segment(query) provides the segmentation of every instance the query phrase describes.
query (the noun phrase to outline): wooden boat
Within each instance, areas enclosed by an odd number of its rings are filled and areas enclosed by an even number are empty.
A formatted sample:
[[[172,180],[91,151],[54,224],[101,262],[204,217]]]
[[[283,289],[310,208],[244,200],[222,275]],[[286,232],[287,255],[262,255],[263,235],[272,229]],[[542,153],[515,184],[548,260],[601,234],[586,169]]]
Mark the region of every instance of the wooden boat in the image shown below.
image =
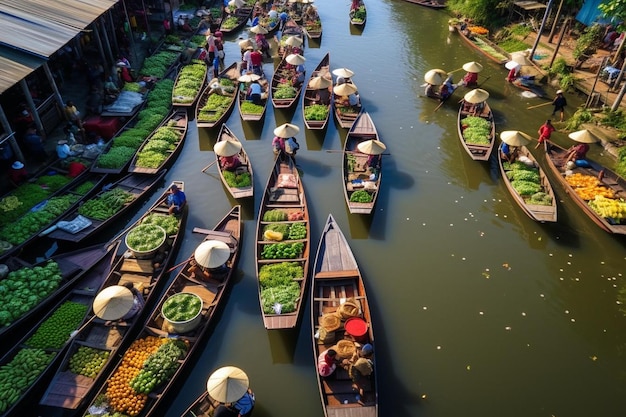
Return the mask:
[[[39,239],[41,233],[53,225],[67,213],[73,210],[86,199],[92,196],[99,188],[106,178],[107,174],[97,174],[86,171],[86,175],[82,176],[76,181],[71,181],[70,187],[61,192],[55,194],[16,220],[0,228],[0,238],[13,246],[0,254],[0,260],[16,254],[32,243]]]
[[[354,7],[355,5],[353,1],[349,13],[350,23],[355,26],[361,27],[365,24],[367,16],[366,13],[366,9],[365,4],[363,0],[358,0],[358,7]]]
[[[136,410],[133,414],[142,417],[161,414],[156,413],[158,406],[181,385],[180,380],[182,376],[197,358],[196,351],[206,347],[205,337],[210,327],[217,318],[216,314],[227,299],[225,295],[229,288],[229,283],[238,263],[241,234],[240,206],[236,206],[219,222],[213,230],[205,230],[206,234],[204,241],[215,240],[228,244],[230,251],[230,257],[219,272],[214,272],[212,277],[207,278],[200,272],[192,254],[184,264],[160,300],[137,337],[134,343],[140,343],[148,338],[155,338],[161,343],[173,343],[183,347],[182,351],[172,359],[175,363],[166,374],[161,383],[145,390],[146,395],[133,395],[127,379],[122,383],[130,393],[124,397],[136,402],[142,406],[119,405],[114,409],[108,388],[110,384],[120,384],[120,376],[128,370],[137,374],[142,367],[149,367],[145,362],[130,367],[127,353],[119,360],[96,396],[101,406],[112,412],[128,413],[129,410]],[[164,304],[170,297],[182,293],[196,294],[202,301],[202,307],[197,318],[184,323],[167,321],[162,314]],[[121,367],[125,368],[118,372]]]
[[[357,386],[363,391],[353,390],[353,382],[347,371],[339,365],[330,377],[321,377],[317,371],[318,357],[323,351],[339,344],[350,347],[353,342],[374,344],[374,337],[371,314],[363,279],[356,260],[344,235],[330,214],[320,239],[313,270],[312,287],[310,299],[311,305],[311,319],[314,360],[320,395],[325,417],[376,417],[378,413],[378,400],[375,361],[373,359],[373,373],[368,376],[362,376]],[[332,333],[319,324],[328,322],[323,319],[332,314],[340,314],[342,319],[339,328]],[[343,302],[358,308],[347,314],[348,309],[342,307]],[[359,331],[351,330],[354,324],[358,325]]]
[[[540,98],[547,97],[547,93],[540,85],[535,82],[535,76],[520,76],[511,82],[511,86],[512,85],[524,91],[528,91],[532,93],[536,96]]]
[[[469,34],[463,31],[457,26],[457,31],[465,43],[491,60],[499,64],[503,64],[510,60],[510,54],[503,50],[496,44],[492,42],[485,37],[478,35]]]
[[[266,329],[287,329],[296,327],[303,307],[303,299],[308,277],[310,230],[308,208],[302,183],[292,158],[281,152],[278,156],[269,178],[262,198],[258,217],[256,253],[257,275],[259,286],[259,295],[264,325]],[[288,287],[293,298],[277,300],[271,298],[273,288],[265,286],[265,279],[272,276],[273,270],[283,268],[286,263],[293,263],[292,277],[298,288],[290,282],[281,286],[281,290]],[[267,228],[284,230],[280,234],[281,242],[269,238],[278,239],[275,233],[267,233]],[[289,248],[290,255],[283,253]]]
[[[511,179],[507,174],[508,170],[504,160],[500,157],[497,158],[501,174],[506,187],[515,201],[530,218],[536,221],[543,222],[557,222],[557,213],[556,198],[554,194],[553,189],[546,175],[528,149],[524,146],[520,146],[516,148],[518,157],[524,156],[533,162],[536,168],[531,170],[538,174],[539,180],[541,187],[541,192],[548,196],[544,201],[549,201],[551,204],[534,204],[530,197],[520,195],[513,186]],[[524,168],[527,170],[532,168]]]
[[[351,106],[341,105],[337,103],[337,99],[335,94],[333,94],[333,99],[332,99],[335,118],[342,129],[343,128],[350,129],[355,121],[360,115],[363,110],[362,105],[360,101],[356,106]],[[350,83],[356,86],[351,80]],[[337,85],[336,82],[333,87]]]
[[[325,78],[329,81],[328,92],[328,102],[325,104],[317,101],[317,89],[310,88],[308,83],[303,95],[302,107],[304,122],[306,127],[312,130],[319,130],[323,129],[327,126],[331,111],[332,85],[332,77],[330,71],[329,52],[322,59],[311,75],[311,79],[318,76]],[[321,120],[307,119],[307,109],[315,105],[322,105],[326,107],[326,117]]]
[[[281,39],[278,45],[278,51],[277,55],[282,58],[284,58],[288,55],[294,53],[299,53],[301,54],[304,48],[304,30],[293,18],[289,18],[285,23],[282,32]],[[301,41],[299,46],[290,46],[283,43],[290,37],[297,37]]]
[[[457,125],[459,138],[464,148],[473,160],[482,161],[486,161],[489,159],[495,143],[496,130],[492,112],[487,102],[485,101],[481,112],[474,115],[472,109],[474,108],[472,104],[465,101],[466,100],[461,100],[458,115],[458,121]],[[468,143],[464,136],[464,130],[466,126],[464,120],[471,116],[479,117],[490,123],[490,130],[488,138],[488,143],[480,144]]]
[[[151,193],[162,180],[167,170],[162,170],[156,175],[151,175],[135,173],[128,174],[119,180],[102,188],[100,192],[91,198],[90,200],[95,199],[108,194],[112,190],[119,190],[130,194],[126,203],[110,217],[104,220],[100,220],[84,216],[92,223],[74,233],[72,228],[58,228],[58,222],[56,229],[47,234],[51,239],[68,241],[78,243],[94,235],[108,226],[127,213]],[[80,212],[80,208],[76,208],[61,218],[60,221],[71,223],[76,221]],[[89,200],[84,200],[85,204]]]
[[[117,357],[117,352],[124,350],[130,342],[129,337],[134,335],[136,326],[144,320],[156,295],[159,294],[165,283],[165,275],[169,272],[168,267],[175,258],[182,239],[188,210],[184,209],[176,218],[177,231],[169,234],[163,245],[154,252],[139,256],[128,249],[117,261],[103,284],[103,288],[115,285],[123,285],[129,282],[141,293],[145,301],[144,308],[131,318],[110,323],[93,317],[93,311],[88,317],[92,319],[72,341],[67,353],[39,404],[49,407],[75,410],[90,401]],[[91,376],[79,375],[71,371],[70,365],[71,357],[82,347],[90,348],[104,357],[101,368]],[[167,201],[170,185],[164,193],[144,215],[119,236],[125,235],[128,231],[141,224],[148,216],[159,215],[169,216]],[[180,190],[184,190],[184,182],[174,181]]]
[[[156,175],[164,168],[170,166],[181,151],[186,136],[188,123],[188,117],[186,109],[175,109],[164,121],[159,128],[152,133],[143,143],[140,147],[132,160],[127,172],[132,172]],[[163,141],[168,141],[168,149],[163,149]]]
[[[311,39],[317,40],[321,39],[323,26],[319,15],[315,19],[311,20],[312,19],[307,19],[303,22],[303,26],[305,34]]]
[[[221,404],[214,400],[209,396],[208,392],[204,392],[204,393],[200,395],[186,411],[182,415],[182,417],[212,417],[216,408]]]
[[[257,122],[263,120],[266,112],[268,100],[270,93],[270,87],[267,79],[263,74],[262,78],[257,81],[260,85],[262,89],[261,102],[262,111],[253,113],[246,111],[246,106],[250,104],[243,104],[246,103],[252,103],[247,100],[247,91],[239,91],[239,95],[238,102],[239,112],[242,120],[248,122]],[[259,107],[251,106],[257,109]]]
[[[234,14],[227,14],[221,21],[219,30],[226,36],[227,35],[232,34],[240,30],[248,21],[251,17],[254,7],[241,7],[236,10]]]
[[[182,67],[178,73],[172,91],[172,103],[174,107],[181,107],[186,108],[193,107],[201,93],[206,82],[208,69],[207,65],[203,61],[195,60],[188,64]],[[177,91],[177,86],[184,84],[192,86],[195,95],[180,95]],[[192,70],[192,68],[199,68],[203,67],[204,75],[203,73],[201,80],[199,74],[197,77]]]
[[[11,323],[0,328],[0,336],[4,338],[4,335],[13,334],[20,329],[33,317],[45,309],[49,307],[52,302],[73,289],[79,279],[106,255],[109,251],[101,244],[80,248],[71,252],[61,253],[34,265],[42,267],[48,264],[49,261],[55,262],[58,266],[60,270],[61,279],[57,286],[44,296],[31,308],[19,317],[14,319]],[[31,265],[18,258],[10,258],[4,262],[9,266],[11,270],[17,270],[22,267],[31,267]]]
[[[406,1],[415,4],[430,8],[437,9],[443,9],[447,7],[444,1],[443,3],[442,3],[436,0],[404,0]]]
[[[557,177],[570,197],[594,223],[607,232],[617,234],[626,234],[626,222],[617,216],[612,217],[618,210],[611,210],[618,205],[622,207],[624,203],[618,203],[618,199],[626,199],[626,180],[613,171],[586,157],[589,167],[571,167],[572,174],[582,174],[590,176],[588,180],[590,184],[599,187],[590,195],[586,196],[582,195],[581,188],[571,185],[564,174],[567,169],[566,162],[567,150],[553,143],[546,142],[546,158],[548,165]],[[602,204],[611,203],[608,210],[602,208]],[[604,199],[594,195],[605,195]],[[626,213],[626,207],[622,212]]]
[[[230,186],[225,177],[224,169],[219,156],[215,153],[216,163],[219,168],[220,177],[224,186],[234,199],[249,197],[253,197],[253,172],[251,164],[247,154],[242,146],[240,153],[238,155],[241,165],[236,169],[235,174],[237,176],[248,173],[250,178],[250,185],[242,187]],[[217,142],[228,140],[241,143],[234,133],[223,123],[217,138]]]
[[[367,112],[362,112],[350,129],[344,142],[343,163],[343,171],[344,197],[350,213],[359,214],[371,214],[377,200],[382,178],[382,155],[379,156],[377,166],[368,168],[367,163],[369,155],[359,152],[356,146],[360,143],[367,140],[380,140],[378,133],[371,118]],[[368,194],[371,200],[367,202],[350,201],[353,199],[352,195],[359,190],[364,191]]]
[[[58,364],[70,342],[70,332],[68,331],[66,341],[52,337],[47,337],[43,340],[39,330],[43,323],[50,319],[59,308],[64,305],[63,311],[75,311],[84,305],[85,313],[81,322],[79,311],[70,314],[76,321],[76,328],[80,327],[84,320],[91,305],[110,270],[120,242],[119,240],[106,247],[102,246],[101,258],[81,275],[71,290],[53,306],[47,309],[35,325],[31,327],[22,337],[0,360],[0,368],[5,368],[20,352],[31,351],[36,348],[45,350],[48,362],[43,368],[37,368],[31,363],[35,371],[30,371],[26,380],[22,383],[12,387],[15,392],[16,400],[11,402],[3,401],[0,405],[0,416],[10,415],[22,406],[26,407],[26,401],[35,387],[42,383],[51,372]],[[71,304],[73,308],[67,307]]]
[[[277,90],[281,84],[281,79],[290,79],[293,75],[293,70],[289,68],[290,64],[288,64],[284,57],[283,57],[275,71],[271,83],[271,100],[274,107],[278,109],[287,109],[293,106],[300,96],[303,85],[297,87],[293,87],[295,90],[295,96],[290,98],[279,98],[275,97]]]
[[[197,103],[196,110],[196,116],[197,126],[211,128],[219,125],[225,121],[229,116],[233,108],[237,98],[239,83],[238,79],[240,74],[235,61],[230,66],[226,68],[218,75],[218,79],[213,79],[204,89]],[[214,94],[226,98],[220,106],[215,109],[212,105],[212,110],[204,109],[210,99]],[[211,87],[216,83],[220,84],[222,88],[217,90]],[[224,80],[229,85],[221,84],[220,80]]]

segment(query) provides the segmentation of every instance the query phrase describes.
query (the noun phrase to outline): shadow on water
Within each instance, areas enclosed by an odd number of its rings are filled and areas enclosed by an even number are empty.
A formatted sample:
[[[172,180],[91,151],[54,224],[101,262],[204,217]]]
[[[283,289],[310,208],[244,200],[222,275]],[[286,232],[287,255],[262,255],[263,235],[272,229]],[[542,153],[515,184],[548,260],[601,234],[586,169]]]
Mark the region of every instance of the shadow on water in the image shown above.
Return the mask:
[[[213,147],[216,142],[217,136],[219,133],[219,128],[198,128],[199,148],[202,151],[213,151]]]
[[[322,37],[320,36],[321,37],[316,39],[308,38],[307,41],[307,46],[312,49],[317,49],[321,47],[321,43]]]
[[[374,215],[373,214],[369,215],[350,214],[348,209],[346,205],[345,209],[347,213],[350,231],[350,237],[353,239],[370,239],[370,231]]]
[[[403,190],[412,189],[415,185],[415,179],[410,175],[397,169],[396,162],[391,155],[383,157],[385,158],[383,165],[383,178],[381,181],[383,188],[388,187]],[[380,199],[382,196],[379,196],[379,201]]]
[[[242,121],[242,125],[244,136],[246,140],[260,140],[264,125],[266,116],[259,121],[255,122],[246,122]]]
[[[328,165],[316,159],[311,159],[299,156],[298,155],[296,159],[299,173],[303,177],[309,175],[313,177],[319,178],[328,177],[331,173],[331,167]]]
[[[294,352],[295,352],[298,339],[299,331],[297,327],[293,329],[283,330],[277,330],[267,331],[268,339],[269,340],[273,363],[292,364],[294,360]]]
[[[366,25],[366,22],[364,22],[363,25],[357,26],[350,23],[349,24],[350,33],[351,35],[360,36],[363,34],[364,29]]]
[[[299,97],[297,101],[290,107],[285,109],[275,109],[274,114],[276,122],[276,126],[279,126],[285,123],[290,123],[294,116],[297,107],[301,98]]]
[[[305,129],[305,137],[307,149],[313,151],[321,151],[323,144],[327,131],[328,127],[327,126],[323,129],[319,130],[315,130]]]

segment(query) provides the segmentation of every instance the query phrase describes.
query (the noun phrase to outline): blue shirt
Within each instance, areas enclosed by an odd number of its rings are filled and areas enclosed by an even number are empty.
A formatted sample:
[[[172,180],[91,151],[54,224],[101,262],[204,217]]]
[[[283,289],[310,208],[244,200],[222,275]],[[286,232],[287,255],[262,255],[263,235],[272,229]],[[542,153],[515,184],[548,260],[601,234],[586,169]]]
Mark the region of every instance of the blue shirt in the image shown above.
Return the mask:
[[[252,83],[249,88],[250,88],[250,94],[252,95],[257,94],[261,95],[262,93],[262,89],[259,83]]]
[[[510,150],[509,145],[503,142],[501,148],[502,153],[505,155],[509,156],[510,152]]]
[[[255,402],[254,394],[249,393],[251,392],[246,392],[243,397],[234,403],[234,407],[239,411],[239,414],[244,415],[248,413],[253,409]]]
[[[186,197],[183,191],[179,190],[177,191],[179,192],[169,194],[167,198],[168,205],[171,206],[173,205],[179,208],[180,208],[184,205],[186,201]]]

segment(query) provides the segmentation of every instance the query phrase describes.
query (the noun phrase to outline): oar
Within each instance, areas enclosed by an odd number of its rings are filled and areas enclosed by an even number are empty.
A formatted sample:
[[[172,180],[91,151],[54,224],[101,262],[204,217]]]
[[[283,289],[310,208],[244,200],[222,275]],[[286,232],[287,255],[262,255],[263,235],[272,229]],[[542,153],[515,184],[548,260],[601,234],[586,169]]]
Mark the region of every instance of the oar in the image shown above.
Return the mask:
[[[165,272],[168,273],[169,273],[176,269],[182,265],[190,261],[187,259],[182,262],[170,268]]]
[[[212,166],[217,162],[217,160],[212,162],[211,163],[202,169],[201,172],[205,173],[206,170]]]
[[[326,152],[333,153],[363,153],[361,152],[349,151],[337,150],[326,150]],[[385,155],[389,156],[392,154],[387,153],[383,153],[379,155]]]
[[[527,107],[527,110],[530,109],[541,107],[546,105],[550,105],[554,103],[550,102],[552,101],[544,103],[537,105],[535,105]]]
[[[447,74],[451,74],[455,72],[459,72],[457,71],[463,70],[462,66],[461,68],[456,69],[452,71],[447,72]]]

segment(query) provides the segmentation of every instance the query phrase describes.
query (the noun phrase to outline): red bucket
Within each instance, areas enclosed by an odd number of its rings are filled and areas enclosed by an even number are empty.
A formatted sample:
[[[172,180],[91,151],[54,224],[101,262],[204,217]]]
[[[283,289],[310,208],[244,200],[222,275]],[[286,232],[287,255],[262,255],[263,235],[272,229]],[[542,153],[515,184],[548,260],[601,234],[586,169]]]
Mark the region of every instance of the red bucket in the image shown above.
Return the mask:
[[[366,336],[368,329],[368,325],[366,321],[361,318],[357,317],[349,318],[345,323],[344,327],[346,333],[353,337],[355,341],[361,342],[367,340]]]

